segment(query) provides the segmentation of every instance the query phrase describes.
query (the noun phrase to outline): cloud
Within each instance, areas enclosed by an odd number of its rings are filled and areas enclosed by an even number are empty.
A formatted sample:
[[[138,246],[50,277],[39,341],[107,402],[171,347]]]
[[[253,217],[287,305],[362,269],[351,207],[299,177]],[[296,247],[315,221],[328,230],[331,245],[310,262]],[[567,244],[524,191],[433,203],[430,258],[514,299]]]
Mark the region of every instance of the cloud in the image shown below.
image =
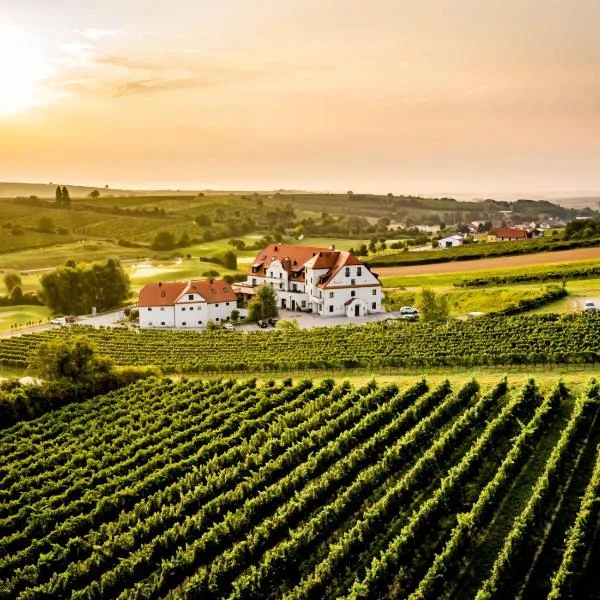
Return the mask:
[[[124,32],[120,30],[91,28],[84,30],[74,30],[79,34],[84,37],[91,40],[97,40],[106,37],[113,37],[124,34]]]
[[[58,48],[75,59],[83,61],[88,61],[97,49],[95,45],[85,42],[71,41],[59,45]]]
[[[291,74],[296,72],[329,70],[328,68],[299,66],[291,63],[271,62],[263,64],[256,68],[205,67],[195,69],[188,74],[167,75],[169,69],[165,68],[166,75],[162,77],[137,79],[124,83],[119,86],[115,95],[119,97],[140,94],[153,94],[161,92],[183,89],[215,87],[221,85],[233,84]]]
[[[102,65],[116,67],[129,70],[140,70],[153,71],[163,69],[163,65],[126,56],[114,55],[106,55],[104,56],[100,56],[95,59],[95,63]]]

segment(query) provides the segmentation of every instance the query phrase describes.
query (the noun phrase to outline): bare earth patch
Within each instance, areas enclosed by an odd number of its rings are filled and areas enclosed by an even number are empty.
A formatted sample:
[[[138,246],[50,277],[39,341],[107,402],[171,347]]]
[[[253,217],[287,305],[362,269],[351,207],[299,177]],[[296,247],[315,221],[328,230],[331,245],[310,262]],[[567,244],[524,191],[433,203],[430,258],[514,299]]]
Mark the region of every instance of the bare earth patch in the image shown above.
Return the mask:
[[[569,250],[512,256],[463,261],[457,261],[424,265],[399,266],[395,267],[376,267],[372,269],[381,277],[456,273],[460,274],[473,271],[494,270],[500,270],[515,267],[525,267],[536,265],[584,261],[587,260],[600,259],[600,247],[584,248]]]

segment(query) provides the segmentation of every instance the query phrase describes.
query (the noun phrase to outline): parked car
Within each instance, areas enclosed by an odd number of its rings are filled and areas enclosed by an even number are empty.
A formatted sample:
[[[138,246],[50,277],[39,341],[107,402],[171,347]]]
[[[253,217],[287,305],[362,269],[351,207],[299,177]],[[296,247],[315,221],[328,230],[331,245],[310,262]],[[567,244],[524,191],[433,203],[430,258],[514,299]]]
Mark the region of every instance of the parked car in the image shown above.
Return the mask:
[[[261,328],[267,328],[268,326],[268,325],[267,321],[262,320],[258,320],[257,323],[257,325]]]
[[[401,307],[400,311],[399,311],[401,315],[418,315],[418,311],[416,308],[408,306],[403,306],[405,307]]]
[[[269,318],[268,320],[268,324],[274,327],[276,326],[278,319],[276,318]]]
[[[234,325],[231,323],[225,323],[224,325],[224,329],[228,331],[234,331],[235,329]]]
[[[584,311],[591,312],[596,311],[598,310],[594,302],[592,301],[586,301],[584,305]]]
[[[419,315],[417,311],[413,313],[402,313],[399,318],[403,320],[410,321],[415,321],[419,319]]]
[[[59,317],[52,319],[50,322],[51,324],[56,325],[64,326],[67,324],[66,319],[65,317]]]

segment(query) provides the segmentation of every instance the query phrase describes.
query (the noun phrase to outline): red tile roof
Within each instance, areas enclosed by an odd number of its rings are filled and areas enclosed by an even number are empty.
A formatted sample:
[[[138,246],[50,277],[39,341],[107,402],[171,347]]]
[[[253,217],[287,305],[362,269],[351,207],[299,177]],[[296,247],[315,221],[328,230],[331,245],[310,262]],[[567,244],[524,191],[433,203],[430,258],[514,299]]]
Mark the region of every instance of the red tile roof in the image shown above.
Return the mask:
[[[165,283],[150,283],[145,285],[140,292],[139,297],[139,305],[151,307],[156,306],[170,306],[174,304],[177,299],[185,289],[188,283],[182,282],[167,282]]]
[[[288,271],[287,264],[289,264],[289,272],[300,271],[304,264],[320,252],[326,251],[325,249],[313,247],[288,244],[271,244],[257,254],[253,264],[249,270],[250,275],[253,273],[260,276],[266,276],[266,271],[270,264],[275,260],[285,261],[284,267]],[[258,269],[253,272],[253,268]]]
[[[508,238],[523,239],[527,238],[527,233],[525,230],[517,228],[501,227],[496,227],[489,230],[489,234],[501,238]]]
[[[183,293],[184,297],[187,294],[197,293],[206,299],[207,303],[214,303],[230,301],[235,301],[237,297],[231,286],[226,282],[222,280],[196,280],[190,282],[188,286]]]
[[[229,284],[222,280],[194,280],[196,281],[184,282],[151,283],[144,286],[140,292],[139,297],[139,306],[172,306],[179,300],[185,302],[186,300],[185,295],[194,293],[198,294],[204,298],[208,303],[214,303],[231,301],[235,301],[237,297]]]

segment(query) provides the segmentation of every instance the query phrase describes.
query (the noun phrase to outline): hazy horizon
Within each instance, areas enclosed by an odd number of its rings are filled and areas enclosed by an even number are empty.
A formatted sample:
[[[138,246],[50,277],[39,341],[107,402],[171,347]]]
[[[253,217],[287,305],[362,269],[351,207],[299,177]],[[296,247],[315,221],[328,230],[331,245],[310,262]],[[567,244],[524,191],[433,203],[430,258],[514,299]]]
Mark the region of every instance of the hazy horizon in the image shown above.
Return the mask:
[[[597,42],[600,3],[590,0],[559,4],[551,0],[508,0],[501,2],[425,0],[417,4],[399,0],[321,0],[192,2],[188,0],[131,0],[125,10],[121,1],[25,0],[0,7],[0,181],[62,182],[137,189],[290,189],[482,197],[521,196],[550,197],[597,195],[600,188],[600,46]]]

